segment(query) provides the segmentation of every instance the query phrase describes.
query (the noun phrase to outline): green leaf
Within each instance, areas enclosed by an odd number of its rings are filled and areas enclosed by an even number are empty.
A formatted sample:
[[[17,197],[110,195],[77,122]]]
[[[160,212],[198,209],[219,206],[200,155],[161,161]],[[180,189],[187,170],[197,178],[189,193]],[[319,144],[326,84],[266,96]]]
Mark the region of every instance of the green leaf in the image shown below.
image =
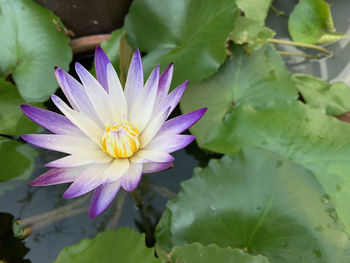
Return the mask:
[[[207,168],[201,169],[197,167],[193,178],[183,183],[179,196],[168,203],[167,209],[157,228],[157,254],[170,251],[173,246],[195,242],[199,242],[204,245],[213,243],[223,248],[240,248],[252,255],[262,254],[272,263],[318,262],[330,262],[345,263],[350,261],[350,242],[348,236],[342,231],[343,225],[335,220],[330,214],[334,209],[333,202],[325,197],[325,192],[309,171],[287,160],[283,157],[273,152],[262,150],[246,150],[235,156],[225,156],[220,160],[211,160]]]
[[[214,73],[224,61],[226,57],[225,43],[227,37],[234,26],[234,22],[238,14],[234,0],[220,0],[216,1],[206,0],[134,0],[125,21],[128,42],[135,48],[140,48],[140,50],[149,53],[143,60],[145,70],[147,74],[153,69],[156,64],[161,64],[163,68],[169,64],[174,62],[173,88],[188,79],[193,83],[203,79]]]
[[[294,41],[299,42],[312,44],[316,43],[320,44],[338,40],[347,36],[340,33],[336,33],[332,18],[330,9],[328,4],[323,0],[303,0],[297,4],[292,12],[289,17],[288,24],[289,32]]]
[[[155,258],[153,249],[145,247],[144,234],[137,233],[129,228],[119,228],[117,231],[113,230],[108,230],[99,234],[93,239],[84,239],[79,243],[69,247],[65,247],[54,262],[55,263],[65,263],[69,262],[80,263],[93,263],[97,262],[102,263],[111,263],[115,262],[132,263],[153,263],[160,262],[160,260]]]
[[[310,108],[299,102],[289,103],[274,105],[266,109],[260,110],[247,106],[237,107],[228,114],[221,126],[211,129],[211,133],[206,142],[205,147],[212,151],[231,154],[236,153],[243,147],[257,147],[274,151],[312,171],[319,182],[335,202],[339,217],[345,224],[350,234],[350,212],[349,208],[350,192],[350,125],[324,114],[319,110]]]
[[[294,74],[293,79],[297,88],[302,95],[307,104],[315,108],[324,109],[328,115],[340,115],[347,112],[350,112],[350,88],[345,84],[341,82],[331,84],[316,77],[311,75],[299,74]]]
[[[268,39],[273,37],[276,33],[274,31],[268,28],[261,25],[257,22],[255,20],[244,17],[239,17],[236,21],[234,29],[230,34],[229,37],[234,43],[239,44],[247,44],[247,47],[245,47],[246,53],[250,53],[255,50],[260,48],[264,44],[266,43]]]
[[[120,41],[125,32],[124,28],[120,28],[112,32],[111,37],[109,40],[101,43],[101,48],[104,50],[112,64],[116,71],[117,71],[118,75],[120,74]],[[90,71],[95,77],[96,75],[94,62],[93,65]]]
[[[58,85],[54,75],[54,67],[57,66],[67,70],[72,57],[72,52],[69,46],[69,39],[62,31],[62,26],[59,18],[50,11],[31,0],[18,0],[12,1],[4,0],[0,0],[0,31],[2,35],[0,50],[0,76],[7,77],[10,73],[21,95],[25,101],[45,101],[57,89]]]
[[[234,107],[247,104],[260,108],[264,108],[268,106],[271,101],[279,101],[284,102],[297,99],[297,91],[291,78],[281,58],[276,52],[273,47],[269,45],[265,46],[254,52],[248,57],[245,53],[242,47],[237,46],[232,49],[233,60],[228,59],[215,75],[206,80],[191,86],[187,89],[180,103],[181,108],[183,112],[189,112],[202,107],[207,107],[208,110],[204,116],[195,126],[190,129],[192,133],[196,136],[197,142],[202,148],[205,139],[211,132],[212,128],[221,124],[226,114]]]
[[[216,245],[212,244],[208,246],[204,246],[198,243],[187,245],[179,247],[175,247],[170,254],[169,263],[185,263],[189,262],[198,263],[253,263],[269,263],[269,261],[264,257],[260,255],[256,256],[249,255],[238,249],[226,248],[225,249],[221,248]]]
[[[0,124],[1,122],[0,130],[0,134],[14,136],[19,136],[28,133],[36,133],[42,130],[40,127],[23,114],[19,106],[24,103],[24,101],[19,94],[15,86],[9,82],[6,81],[2,78],[0,78]],[[42,106],[42,104],[36,103],[31,105]]]
[[[32,172],[34,168],[34,160],[37,155],[37,152],[26,144],[13,140],[8,139],[0,136],[0,165],[1,169],[0,178],[0,196],[7,190],[13,189],[16,186],[21,182],[28,179]]]
[[[237,6],[244,12],[245,16],[246,17],[254,20],[258,22],[259,24],[264,25],[265,20],[269,10],[272,0],[248,0],[250,1],[244,0],[236,0]]]

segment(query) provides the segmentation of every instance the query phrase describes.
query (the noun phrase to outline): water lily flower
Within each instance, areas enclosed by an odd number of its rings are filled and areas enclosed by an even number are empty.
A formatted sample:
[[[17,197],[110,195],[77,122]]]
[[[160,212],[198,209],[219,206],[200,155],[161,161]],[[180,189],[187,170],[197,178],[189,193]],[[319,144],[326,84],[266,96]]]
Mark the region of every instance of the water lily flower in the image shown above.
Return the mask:
[[[185,135],[179,134],[189,128],[201,118],[205,112],[205,108],[182,115],[166,121],[169,116],[176,106],[186,88],[188,80],[168,94],[173,72],[173,65],[168,66],[160,75],[160,66],[155,67],[144,85],[142,62],[138,49],[134,54],[129,69],[124,89],[123,89],[115,70],[103,50],[98,47],[95,52],[96,79],[80,64],[76,63],[75,68],[81,83],[60,68],[56,68],[55,74],[61,88],[70,105],[69,106],[55,94],[51,96],[52,101],[64,115],[28,105],[21,106],[24,113],[34,121],[54,134],[31,134],[21,136],[25,141],[35,146],[68,154],[64,157],[48,163],[45,166],[51,169],[31,182],[31,186],[44,186],[65,183],[72,183],[63,195],[64,198],[72,198],[80,196],[94,190],[89,212],[89,217],[94,217],[102,213],[111,203],[121,187],[127,191],[134,191],[140,182],[142,174],[161,171],[172,167],[174,158],[169,154],[190,144],[195,138],[191,135]]]

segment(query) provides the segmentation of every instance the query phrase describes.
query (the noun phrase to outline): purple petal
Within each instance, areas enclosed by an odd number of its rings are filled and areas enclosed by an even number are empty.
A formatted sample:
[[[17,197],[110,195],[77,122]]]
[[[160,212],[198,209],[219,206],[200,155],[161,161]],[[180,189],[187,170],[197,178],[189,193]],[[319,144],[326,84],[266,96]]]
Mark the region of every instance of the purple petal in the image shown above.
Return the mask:
[[[128,170],[125,175],[121,178],[121,185],[123,188],[124,189],[129,192],[134,191],[138,185],[141,179],[142,175],[142,164],[131,164]]]
[[[38,177],[36,179],[29,183],[29,185],[34,186],[44,186],[60,184],[72,182],[77,178],[79,174],[78,173],[79,170],[75,169],[71,169],[67,168],[69,169],[51,169],[45,173]]]
[[[73,198],[87,193],[101,185],[104,181],[103,180],[102,174],[108,165],[92,165],[82,172],[80,176],[75,179],[74,181],[66,191],[63,195],[63,198],[70,199],[68,198]]]
[[[48,134],[28,134],[21,137],[27,142],[35,146],[47,149],[70,154],[77,153],[79,154],[81,151],[81,149],[87,149],[91,150],[96,149],[97,145],[93,143],[89,140],[82,137],[64,135]]]
[[[171,63],[162,73],[160,76],[159,81],[157,96],[157,102],[159,102],[163,100],[168,94],[172,79],[173,73],[173,64]]]
[[[145,149],[146,151],[147,149],[158,150],[164,152],[170,153],[176,151],[185,147],[194,141],[195,137],[191,135],[176,135],[170,134],[168,135],[158,136],[153,139],[147,146]]]
[[[75,101],[74,95],[72,94],[72,90],[76,92],[80,91],[82,89],[78,86],[80,85],[81,86],[82,85],[78,82],[72,77],[67,73],[65,71],[58,67],[56,67],[55,70],[55,76],[65,96],[69,102],[73,109],[78,110],[78,107]]]
[[[143,169],[142,173],[150,173],[159,172],[173,167],[173,163],[171,162],[167,163],[147,163],[143,164]]]
[[[99,215],[105,211],[109,206],[110,205],[117,194],[120,188],[120,184],[121,184],[120,180],[117,181],[109,184],[104,184],[99,186],[94,192],[90,206],[89,213],[89,217],[93,218]]]
[[[62,90],[73,108],[74,109],[86,115],[92,119],[96,123],[101,124],[99,119],[83,86],[75,79],[70,75],[59,68],[56,68],[55,73],[57,79],[60,84]]]
[[[134,54],[130,64],[126,81],[125,86],[125,94],[127,101],[128,107],[131,108],[136,100],[141,91],[143,87],[144,82],[143,77],[143,71],[141,58],[139,50],[137,49]]]
[[[131,157],[131,161],[134,163],[147,163],[154,162],[165,163],[172,162],[175,160],[174,159],[169,153],[162,151],[154,149],[140,149],[136,154]]]
[[[207,108],[203,108],[198,110],[176,117],[165,122],[159,131],[158,135],[173,134],[178,134],[186,130],[192,126],[198,121],[200,120],[207,110]]]
[[[169,112],[167,117],[168,117],[177,105],[179,102],[183,94],[187,87],[189,81],[186,81],[180,85],[169,94],[159,106],[158,108],[159,110],[163,110],[169,108],[170,108]]]
[[[95,51],[95,64],[96,76],[98,81],[101,85],[106,91],[107,92],[109,92],[108,86],[107,71],[107,66],[110,62],[110,61],[106,54],[101,47],[97,47]]]
[[[66,135],[85,136],[80,130],[80,129],[73,124],[69,119],[62,115],[46,110],[36,107],[28,105],[21,105],[21,108],[25,115],[40,125],[53,133]]]

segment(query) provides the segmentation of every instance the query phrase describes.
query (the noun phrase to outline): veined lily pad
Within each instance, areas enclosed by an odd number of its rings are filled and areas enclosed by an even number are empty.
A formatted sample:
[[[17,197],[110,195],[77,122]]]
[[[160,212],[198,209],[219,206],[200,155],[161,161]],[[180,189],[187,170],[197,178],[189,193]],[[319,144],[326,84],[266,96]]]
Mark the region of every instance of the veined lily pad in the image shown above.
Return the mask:
[[[335,207],[320,185],[309,171],[277,154],[269,151],[261,150],[246,150],[234,156],[225,156],[220,160],[212,160],[206,169],[195,169],[195,174],[193,178],[183,183],[178,197],[169,202],[166,210],[157,228],[157,254],[169,252],[173,246],[179,246],[194,242],[199,242],[204,245],[215,244],[223,248],[229,247],[242,249],[253,255],[264,255],[271,263],[320,262],[328,263],[330,262],[345,263],[350,261],[350,242],[348,237],[343,231],[343,226],[340,222],[336,222],[332,213]]]
[[[64,263],[68,262],[81,263],[92,263],[96,262],[105,263],[117,263],[121,262],[126,263],[154,263],[161,262],[160,260],[155,258],[153,249],[145,247],[144,234],[137,233],[129,228],[121,228],[116,231],[114,230],[108,230],[99,234],[93,239],[84,239],[79,243],[69,247],[64,248],[54,263]]]
[[[169,263],[184,263],[188,262],[199,263],[254,263],[269,263],[269,261],[264,257],[260,255],[258,256],[253,256],[245,253],[244,254],[242,250],[229,248],[230,247],[223,249],[216,245],[212,244],[208,246],[204,246],[198,243],[186,245],[185,246],[175,247],[169,255]]]
[[[187,79],[193,83],[208,77],[216,71],[226,58],[225,43],[227,37],[234,27],[234,22],[238,15],[238,11],[233,0],[220,0],[216,1],[206,0],[134,0],[125,21],[128,42],[135,48],[140,48],[140,50],[149,53],[143,60],[146,73],[149,73],[155,64],[161,64],[163,68],[171,63],[175,63],[172,87],[178,85]]]
[[[48,10],[31,0],[0,0],[0,30],[1,34],[0,55],[0,77],[6,77],[10,74],[24,100],[29,102],[38,101],[45,101],[58,87],[54,74],[54,67],[57,66],[67,70],[72,57],[72,52],[69,46],[69,38],[64,33],[62,29],[63,25],[58,17]]]
[[[226,114],[233,108],[243,105],[251,105],[258,108],[266,108],[273,101],[285,102],[297,99],[297,91],[291,78],[281,58],[271,45],[266,45],[254,52],[249,56],[246,54],[241,46],[236,46],[232,49],[233,59],[228,59],[215,75],[204,81],[190,86],[186,91],[180,103],[182,112],[189,112],[202,107],[207,107],[208,110],[202,119],[193,127],[189,130],[196,136],[197,143],[202,147],[207,136],[211,133],[212,129],[222,123]]]

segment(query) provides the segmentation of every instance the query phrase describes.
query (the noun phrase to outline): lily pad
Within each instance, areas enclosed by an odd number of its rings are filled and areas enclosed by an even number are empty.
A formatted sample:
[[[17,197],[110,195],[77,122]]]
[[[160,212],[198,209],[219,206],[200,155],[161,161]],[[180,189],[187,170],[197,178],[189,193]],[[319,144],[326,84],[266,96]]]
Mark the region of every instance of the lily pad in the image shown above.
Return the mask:
[[[208,246],[204,246],[198,243],[187,245],[179,247],[175,247],[170,254],[169,263],[184,263],[188,262],[203,263],[258,263],[270,263],[265,257],[261,256],[254,256],[246,254],[241,250],[237,249],[227,248],[223,249],[216,245],[212,244]]]
[[[313,109],[299,102],[277,104],[265,109],[256,109],[247,105],[233,109],[226,117],[223,124],[213,129],[205,144],[206,148],[216,152],[230,154],[237,153],[242,147],[258,147],[276,152],[288,159],[312,171],[314,175],[330,197],[335,201],[338,216],[346,226],[346,231],[350,232],[350,212],[349,208],[350,192],[350,125],[326,114],[317,109]]]
[[[2,78],[0,78],[0,124],[1,122],[0,130],[0,134],[14,136],[19,136],[23,134],[34,133],[38,132],[42,129],[36,124],[24,115],[20,108],[21,104],[25,103],[19,94],[15,86],[9,82],[6,81]],[[35,103],[31,105],[41,106],[43,104]]]
[[[225,43],[227,37],[234,27],[235,20],[238,16],[238,9],[236,8],[234,0],[220,0],[216,1],[206,0],[134,0],[125,21],[128,42],[135,48],[140,48],[141,51],[149,53],[143,60],[145,70],[148,74],[156,64],[160,64],[163,68],[171,63],[175,63],[172,88],[187,80],[189,80],[193,83],[208,77],[216,71],[226,58]]]
[[[350,112],[350,88],[344,83],[340,82],[331,84],[316,77],[311,75],[300,74],[296,74],[292,76],[297,88],[302,95],[307,104],[313,107],[317,108],[324,109],[328,115],[340,115],[347,112]]]
[[[328,263],[330,262],[345,263],[350,261],[350,242],[348,237],[343,231],[343,226],[340,222],[336,222],[329,212],[334,210],[333,200],[325,199],[325,192],[309,171],[277,154],[269,151],[254,149],[256,150],[246,150],[234,156],[225,156],[220,160],[211,160],[207,168],[195,170],[195,174],[193,178],[183,183],[178,197],[169,202],[166,210],[157,228],[157,254],[171,251],[172,246],[179,246],[194,242],[199,242],[204,245],[214,243],[223,248],[229,247],[242,249],[253,255],[263,254],[271,263],[320,262]]]
[[[272,0],[248,0],[250,1],[244,0],[236,0],[237,6],[244,12],[245,16],[246,17],[254,20],[258,22],[262,25],[264,24],[265,20],[269,10]]]
[[[297,99],[298,94],[293,82],[280,56],[276,52],[271,45],[266,45],[254,52],[249,56],[246,54],[241,46],[236,46],[232,49],[233,59],[228,59],[215,75],[204,81],[190,86],[186,91],[180,103],[182,112],[189,112],[202,107],[207,107],[208,110],[201,120],[189,130],[196,136],[196,140],[200,147],[204,147],[203,145],[206,137],[211,133],[212,129],[222,123],[226,114],[234,107],[238,107],[242,105],[251,105],[258,108],[266,108],[273,101],[285,102]]]
[[[289,17],[288,24],[289,32],[294,41],[299,42],[312,44],[316,43],[320,44],[335,41],[347,37],[343,34],[336,32],[333,21],[330,8],[328,4],[323,0],[303,0],[297,4],[292,12]]]
[[[81,263],[93,263],[97,262],[102,263],[115,263],[119,262],[128,263],[154,263],[161,262],[160,260],[155,258],[153,248],[146,248],[144,234],[137,233],[129,228],[119,228],[117,231],[113,230],[108,230],[99,234],[93,239],[84,239],[79,243],[72,246],[66,247],[63,249],[54,263],[64,263],[68,262]]]
[[[259,48],[266,43],[268,39],[273,37],[276,33],[274,31],[260,24],[254,20],[244,17],[239,17],[236,21],[234,30],[230,34],[228,38],[237,44],[244,44],[248,45],[245,48],[246,52],[249,53]]]
[[[58,17],[48,10],[31,0],[18,0],[14,1],[0,0],[0,31],[2,36],[0,48],[0,76],[5,78],[10,74],[24,100],[29,102],[38,101],[45,101],[58,87],[54,74],[54,67],[58,66],[68,71],[70,61],[72,58],[72,52],[69,46],[69,39],[62,30],[63,25]]]
[[[27,180],[32,173],[34,166],[34,160],[37,155],[37,152],[26,144],[13,140],[5,138],[0,136],[0,166],[2,170],[0,176],[0,196],[7,190],[13,189],[15,187],[20,183]]]

